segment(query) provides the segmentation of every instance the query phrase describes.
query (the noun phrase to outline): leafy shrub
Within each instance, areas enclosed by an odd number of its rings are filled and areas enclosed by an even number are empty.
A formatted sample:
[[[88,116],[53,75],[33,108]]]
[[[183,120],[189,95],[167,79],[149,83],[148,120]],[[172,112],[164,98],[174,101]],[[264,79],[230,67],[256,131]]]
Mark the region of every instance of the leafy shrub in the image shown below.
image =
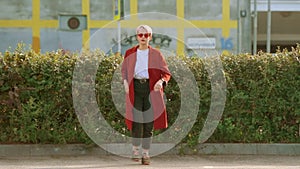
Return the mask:
[[[0,143],[92,143],[92,141],[84,131],[75,113],[72,98],[72,79],[75,63],[86,61],[93,63],[101,61],[97,70],[95,79],[95,88],[99,110],[114,129],[124,135],[130,135],[124,123],[124,118],[116,107],[124,107],[121,101],[119,106],[113,102],[111,82],[116,71],[120,66],[123,58],[119,56],[105,56],[100,53],[93,53],[87,57],[82,57],[75,53],[66,53],[62,50],[40,54],[36,53],[31,50],[24,50],[24,46],[20,45],[14,52],[6,52],[0,56],[0,127]],[[300,49],[299,45],[290,52],[285,49],[274,54],[260,53],[256,55],[245,54],[221,56],[224,76],[227,84],[226,94],[226,103],[223,115],[214,133],[207,142],[272,143],[299,143],[300,103]],[[198,138],[210,108],[211,103],[211,78],[206,69],[207,64],[211,63],[212,58],[190,57],[166,57],[170,67],[175,66],[176,59],[181,59],[192,72],[197,82],[200,98],[199,111],[196,122],[191,130],[183,141],[192,146],[198,143]],[[181,98],[180,89],[174,77],[169,83],[165,91],[167,100],[167,107],[169,122],[172,125],[176,119],[180,108]],[[118,92],[124,92],[120,81]]]

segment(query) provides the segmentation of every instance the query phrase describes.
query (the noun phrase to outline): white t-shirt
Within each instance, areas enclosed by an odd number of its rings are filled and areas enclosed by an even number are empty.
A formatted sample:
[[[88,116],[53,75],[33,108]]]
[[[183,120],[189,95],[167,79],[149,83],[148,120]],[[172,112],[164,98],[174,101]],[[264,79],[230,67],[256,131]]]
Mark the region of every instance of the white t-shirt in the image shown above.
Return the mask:
[[[143,78],[149,79],[148,66],[149,50],[150,49],[142,50],[137,49],[137,58],[135,68],[135,78],[140,79],[145,79]]]

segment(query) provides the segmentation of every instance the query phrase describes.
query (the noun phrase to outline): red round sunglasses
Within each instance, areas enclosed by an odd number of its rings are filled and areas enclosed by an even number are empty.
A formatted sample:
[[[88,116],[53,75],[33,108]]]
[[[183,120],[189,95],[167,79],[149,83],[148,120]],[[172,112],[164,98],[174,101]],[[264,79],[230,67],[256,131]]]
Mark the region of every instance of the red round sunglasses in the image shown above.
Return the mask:
[[[144,33],[138,33],[140,34],[136,34],[141,38],[144,36],[146,38],[150,37],[151,35],[151,33],[147,33],[143,34]]]

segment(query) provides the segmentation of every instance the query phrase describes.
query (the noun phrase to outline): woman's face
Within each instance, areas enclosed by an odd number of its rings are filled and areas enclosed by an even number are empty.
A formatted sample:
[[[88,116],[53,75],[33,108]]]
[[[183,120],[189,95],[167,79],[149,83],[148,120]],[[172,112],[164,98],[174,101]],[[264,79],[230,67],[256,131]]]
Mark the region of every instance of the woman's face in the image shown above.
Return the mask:
[[[150,40],[152,39],[152,37],[151,33],[148,33],[147,30],[143,29],[139,29],[137,35],[136,34],[137,38],[137,39],[140,45],[148,45]]]

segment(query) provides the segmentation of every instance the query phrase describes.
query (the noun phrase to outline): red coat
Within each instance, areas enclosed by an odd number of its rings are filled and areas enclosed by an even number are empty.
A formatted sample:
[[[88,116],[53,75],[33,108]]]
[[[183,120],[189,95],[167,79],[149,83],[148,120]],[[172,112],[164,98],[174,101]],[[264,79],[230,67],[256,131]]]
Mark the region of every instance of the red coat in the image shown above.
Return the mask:
[[[165,104],[163,98],[163,88],[159,91],[155,92],[154,87],[155,83],[162,78],[167,82],[170,80],[171,75],[164,58],[159,50],[153,48],[149,46],[148,68],[149,78],[150,96],[153,109],[154,117],[154,129],[160,129],[167,128],[168,124],[167,123],[167,116]],[[133,82],[135,66],[136,62],[136,53],[139,46],[136,46],[126,51],[122,65],[122,77],[124,81],[126,79],[129,85],[129,94],[126,94],[126,124],[129,130],[133,129],[132,128],[133,115],[134,95],[134,86]]]

